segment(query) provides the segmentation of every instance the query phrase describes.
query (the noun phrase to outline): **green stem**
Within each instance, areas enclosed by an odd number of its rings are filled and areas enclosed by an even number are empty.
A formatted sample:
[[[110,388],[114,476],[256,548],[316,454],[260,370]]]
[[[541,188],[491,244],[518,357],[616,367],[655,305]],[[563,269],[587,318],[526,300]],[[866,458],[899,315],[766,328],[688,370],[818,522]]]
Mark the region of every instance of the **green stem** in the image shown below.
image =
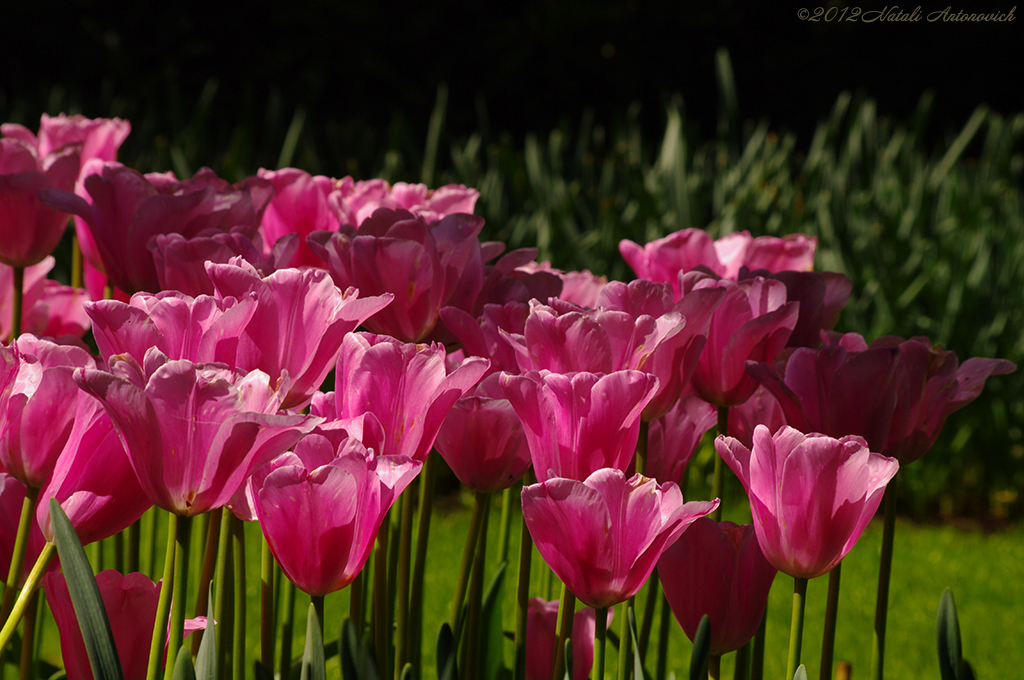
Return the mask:
[[[12,320],[10,342],[15,342],[21,333],[21,329],[24,287],[24,267],[15,266],[13,269],[13,287],[12,310]]]
[[[617,671],[617,678],[620,680],[627,680],[630,676],[631,663],[629,664],[632,642],[631,632],[629,626],[629,619],[628,615],[630,606],[630,602],[628,600],[622,603],[621,611],[619,641],[619,653]]]
[[[0,658],[26,611],[32,595],[38,587],[41,579],[55,554],[55,544],[47,542],[44,546],[14,604],[11,612],[0,630]]]
[[[322,632],[324,629],[324,622],[325,618],[324,609],[324,595],[311,595],[311,602],[316,613],[321,630]]]
[[[218,508],[205,515],[205,544],[203,556],[203,564],[198,585],[195,612],[197,616],[206,615],[209,603],[209,587],[214,575],[217,559],[221,520],[223,508]],[[205,631],[200,630],[193,633],[191,643],[193,656],[197,654]]]
[[[395,680],[399,680],[400,674],[408,658],[409,606],[412,548],[412,530],[415,506],[411,494],[402,494],[397,500],[400,510],[401,523],[399,537],[397,574],[395,652]]]
[[[19,680],[31,680],[38,676],[34,671],[36,664],[35,656],[36,630],[40,612],[41,599],[37,590],[30,594],[24,618],[21,653],[19,669]]]
[[[525,680],[526,674],[526,654],[527,620],[531,566],[533,547],[532,537],[523,517],[521,524],[519,569],[516,599],[514,657],[514,680]]]
[[[481,524],[485,520],[486,508],[486,494],[482,492],[475,492],[474,503],[467,537],[457,582],[455,596],[453,600],[450,619],[450,624],[456,640],[461,640],[462,610],[476,549],[476,545],[480,534]]]
[[[72,262],[71,269],[70,286],[74,288],[84,288],[84,269],[83,256],[76,232],[72,231]]]
[[[389,656],[387,602],[387,567],[389,518],[385,517],[377,536],[377,546],[374,557],[374,608],[373,619],[374,651],[377,668],[382,676],[387,677],[387,661]]]
[[[883,499],[884,514],[883,531],[879,569],[871,664],[871,680],[882,680],[884,668],[885,642],[889,593],[893,554],[895,526],[895,511],[898,474],[886,488]]]
[[[234,560],[231,545],[231,525],[233,514],[225,510],[220,517],[216,566],[216,585],[215,618],[218,623],[216,629],[218,656],[218,677],[225,678],[232,672],[234,623]]]
[[[124,566],[125,540],[124,531],[116,533],[113,538],[114,544],[114,569],[122,574],[126,573]]]
[[[749,641],[736,651],[734,671],[734,680],[748,680],[750,669],[750,661],[753,644],[752,640]]]
[[[247,631],[246,618],[246,569],[247,563],[245,553],[244,523],[232,513],[228,512],[230,516],[233,566],[235,575],[233,592],[234,596],[234,626],[233,635],[232,676],[233,680],[243,680],[246,672],[245,641]]]
[[[141,520],[136,520],[127,530],[127,550],[125,566],[127,573],[140,572],[141,529]]]
[[[410,590],[409,641],[409,652],[407,656],[413,668],[413,678],[421,678],[421,659],[423,612],[423,600],[424,582],[429,534],[433,504],[438,454],[432,451],[427,457],[422,471],[419,477],[419,524],[417,533],[416,550]]]
[[[646,586],[646,598],[643,615],[638,641],[640,657],[642,662],[646,657],[646,653],[648,648],[653,625],[655,607],[660,598],[661,589],[659,575],[656,569],[651,575]]]
[[[605,670],[606,643],[607,631],[607,619],[608,607],[601,607],[596,610],[594,656],[595,680],[604,680]]]
[[[275,562],[268,543],[265,538],[261,543],[261,607],[260,618],[261,664],[269,671],[274,668],[274,661],[276,626],[274,581],[275,573]]]
[[[552,680],[563,680],[565,673],[565,646],[566,640],[571,638],[574,619],[576,597],[563,582],[558,614],[558,638]]]
[[[362,640],[364,632],[363,628],[364,624],[364,617],[363,596],[365,580],[365,568],[354,579],[349,587],[349,616],[355,626],[357,639]]]
[[[808,579],[794,576],[794,591],[790,641],[786,679],[792,679],[800,662],[806,593]]]
[[[0,621],[6,620],[13,606],[17,595],[20,578],[23,568],[29,534],[33,524],[36,503],[40,489],[33,487],[28,487],[23,500],[20,518],[14,546],[12,554],[10,567],[2,602],[0,606]]]
[[[722,497],[724,488],[724,462],[721,457],[716,451],[714,458],[714,471],[712,497],[720,499],[719,505],[712,514],[712,517],[716,522],[721,521],[723,509]],[[729,407],[718,406],[718,415],[717,434],[727,436],[728,430],[728,423]]]
[[[820,670],[820,680],[831,680],[835,639],[842,563],[841,562],[833,568],[829,575],[828,591],[823,636]]]
[[[659,638],[656,673],[656,678],[665,678],[667,674],[667,668],[669,637],[671,628],[671,622],[673,617],[666,597],[663,592],[660,595],[662,604],[661,611]]]
[[[638,439],[636,447],[636,472],[646,476],[649,432],[650,421],[641,420]]]
[[[503,490],[502,495],[502,509],[500,521],[499,548],[499,554],[498,565],[504,563],[508,560],[512,514],[511,509],[513,501],[513,486]]]
[[[294,633],[294,610],[297,597],[297,588],[290,580],[284,579],[282,586],[284,593],[284,601],[281,613],[281,651],[279,661],[279,671],[277,676],[279,680],[290,680],[291,655]]]
[[[721,655],[711,654],[708,658],[708,676],[710,680],[718,680],[721,676]]]
[[[168,615],[170,607],[173,588],[171,586],[174,576],[176,546],[177,538],[176,533],[177,515],[169,514],[167,545],[165,556],[163,578],[159,596],[158,603],[150,649],[147,671],[147,680],[156,680],[163,662],[164,644],[166,639]]]
[[[753,640],[750,680],[763,680],[767,618],[767,604],[766,602],[765,610],[762,614],[761,622]]]
[[[469,679],[479,677],[478,666],[479,646],[478,641],[481,623],[481,611],[484,582],[484,569],[486,558],[486,552],[488,521],[491,493],[481,493],[482,514],[470,581],[467,608],[467,619],[465,644],[466,654],[466,661],[464,665],[464,678]]]
[[[172,595],[170,625],[167,650],[179,650],[182,645],[187,595],[190,533],[192,517],[180,516],[174,524],[175,545],[174,554],[173,591]],[[173,663],[167,663],[165,670],[165,680],[173,680]]]

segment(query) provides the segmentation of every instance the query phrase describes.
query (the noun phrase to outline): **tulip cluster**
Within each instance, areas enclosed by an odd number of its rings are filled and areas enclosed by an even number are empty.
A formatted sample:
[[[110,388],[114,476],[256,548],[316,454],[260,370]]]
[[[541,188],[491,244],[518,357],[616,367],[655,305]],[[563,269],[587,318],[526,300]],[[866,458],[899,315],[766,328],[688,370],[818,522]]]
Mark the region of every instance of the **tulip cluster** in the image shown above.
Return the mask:
[[[128,531],[129,572],[138,570],[139,517],[166,516],[168,543],[161,585],[139,573],[102,572],[97,579],[123,667],[153,680],[164,662],[164,638],[172,655],[197,622],[187,617],[189,546],[205,544],[204,571],[191,589],[204,599],[213,581],[219,649],[237,674],[253,660],[229,636],[244,637],[246,615],[229,604],[246,591],[242,522],[259,522],[263,538],[260,664],[272,670],[276,649],[275,561],[288,587],[307,592],[322,627],[324,596],[347,587],[357,635],[369,635],[382,677],[419,676],[424,575],[436,471],[441,458],[475,499],[448,625],[462,677],[474,678],[503,661],[481,657],[488,516],[492,494],[504,497],[501,563],[506,562],[512,505],[522,508],[514,677],[562,678],[566,639],[572,640],[574,678],[603,677],[609,608],[620,605],[619,669],[634,655],[643,663],[650,616],[631,653],[633,599],[646,584],[648,607],[664,597],[691,640],[705,615],[711,623],[710,667],[717,678],[719,656],[743,648],[757,632],[776,570],[794,577],[798,594],[808,578],[834,574],[877,510],[899,466],[917,460],[933,444],[946,417],[979,395],[987,377],[1015,370],[1007,360],[958,358],[924,338],[867,340],[832,332],[853,286],[842,274],[812,271],[817,240],[797,233],[781,238],[684,230],[642,246],[625,240],[619,250],[639,278],[627,283],[535,262],[537,251],[481,241],[475,189],[321,177],[293,168],[267,170],[233,185],[204,168],[191,178],[141,173],[114,160],[128,122],[44,116],[38,135],[12,124],[0,128],[0,334],[11,340],[0,346],[0,508],[22,521],[0,525],[0,565],[6,565],[0,653],[42,582],[57,618],[68,677],[89,677],[62,575],[47,570],[56,541],[51,499],[60,506],[83,545]],[[709,500],[683,502],[686,468],[706,432],[717,426],[716,484]],[[86,275],[71,288],[45,279],[69,215],[74,215]],[[718,523],[725,464],[737,475],[749,499],[752,524]],[[544,560],[545,599],[530,598],[530,556],[535,547]],[[202,518],[203,542],[191,540],[192,518]],[[803,631],[794,624],[790,676]],[[549,602],[554,576],[562,582],[561,603]],[[281,670],[289,666],[290,639],[281,645]],[[90,329],[97,356],[80,340]]]

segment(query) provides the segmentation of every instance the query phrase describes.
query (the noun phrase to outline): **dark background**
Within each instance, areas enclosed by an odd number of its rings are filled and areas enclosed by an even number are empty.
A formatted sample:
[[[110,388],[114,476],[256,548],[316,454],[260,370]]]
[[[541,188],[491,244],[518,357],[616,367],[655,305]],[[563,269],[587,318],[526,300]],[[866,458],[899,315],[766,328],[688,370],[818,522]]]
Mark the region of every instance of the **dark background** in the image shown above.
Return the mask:
[[[262,125],[304,106],[311,129],[329,127],[342,142],[357,146],[387,145],[399,127],[424,136],[440,81],[449,84],[447,134],[455,138],[479,129],[486,135],[506,130],[517,140],[530,131],[544,133],[560,124],[573,126],[586,106],[592,107],[599,123],[612,124],[633,101],[641,103],[641,121],[655,140],[663,128],[664,104],[675,93],[681,94],[690,128],[704,138],[714,135],[718,103],[714,54],[722,46],[731,54],[743,120],[768,118],[776,129],[796,131],[799,145],[806,148],[816,122],[827,115],[844,89],[876,98],[879,114],[908,119],[926,88],[936,93],[928,135],[934,141],[960,128],[982,102],[1005,114],[1024,110],[1023,11],[1010,23],[928,23],[927,14],[944,9],[951,0],[926,0],[917,23],[802,22],[796,10],[818,8],[817,0],[801,4],[739,1],[683,2],[532,0],[504,10],[476,1],[451,0],[413,5],[304,0],[244,7],[229,13],[219,4],[115,3],[80,0],[42,12],[29,2],[6,5],[0,112],[35,129],[39,113],[72,103],[90,117],[156,112],[145,124],[166,135],[183,125],[207,85],[215,82],[207,124],[227,137],[239,123]],[[951,11],[1009,11],[1015,1],[980,3],[965,0]],[[837,10],[879,11],[895,5],[872,0],[872,4],[834,3]],[[918,4],[900,6],[909,14]]]

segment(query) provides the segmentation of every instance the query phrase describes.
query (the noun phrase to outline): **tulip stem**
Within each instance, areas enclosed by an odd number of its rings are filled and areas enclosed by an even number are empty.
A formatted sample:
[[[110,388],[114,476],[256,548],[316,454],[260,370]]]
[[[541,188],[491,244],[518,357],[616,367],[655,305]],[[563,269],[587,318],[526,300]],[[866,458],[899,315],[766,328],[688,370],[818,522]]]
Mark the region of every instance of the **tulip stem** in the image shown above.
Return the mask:
[[[221,519],[223,508],[218,508],[206,514],[205,531],[205,544],[202,569],[196,595],[195,616],[206,616],[209,603],[209,586],[213,579],[217,558]],[[197,654],[202,639],[205,634],[205,630],[197,630],[192,636],[192,651],[193,655]]]
[[[0,608],[0,621],[6,621],[10,613],[17,595],[20,578],[23,568],[29,534],[33,524],[36,502],[40,489],[29,486],[26,490],[11,560],[10,568]]]
[[[178,518],[171,525],[169,530],[175,537],[175,543],[173,563],[173,589],[171,600],[170,628],[168,634],[167,650],[179,650],[182,644],[187,594],[191,517],[171,515]],[[174,663],[167,663],[165,669],[165,680],[173,679]],[[165,580],[164,587],[168,584]]]
[[[322,632],[324,629],[324,622],[325,618],[324,609],[324,603],[325,599],[323,595],[311,595],[311,604],[313,605]]]
[[[720,500],[718,507],[712,512],[712,518],[717,522],[721,521],[723,509],[723,504],[722,499],[724,484],[724,462],[721,456],[716,452],[714,458],[714,466],[713,487],[711,496]],[[717,434],[721,436],[727,436],[728,430],[728,424],[729,408],[725,406],[719,406],[717,411],[718,415]]]
[[[571,638],[574,618],[576,598],[563,581],[558,613],[558,639],[555,652],[555,661],[553,671],[552,680],[563,680],[565,673],[565,646],[566,640]]]
[[[646,598],[641,626],[638,640],[639,652],[642,663],[646,658],[646,654],[649,644],[653,623],[655,608],[661,591],[658,570],[654,570],[649,578],[646,587]]]
[[[659,637],[658,652],[656,671],[656,678],[665,678],[667,675],[667,665],[669,638],[671,627],[672,616],[667,599],[662,589],[660,593],[661,605],[661,613]]]
[[[481,502],[483,506],[479,532],[469,586],[465,633],[465,648],[466,660],[463,666],[463,677],[469,679],[478,677],[479,639],[481,608],[483,593],[483,583],[486,552],[488,521],[491,493],[487,492],[483,493],[477,492],[483,497]]]
[[[275,562],[267,541],[265,537],[261,544],[261,612],[260,616],[261,626],[261,665],[269,671],[274,668],[274,658],[276,635],[275,592],[274,588]]]
[[[231,530],[233,566],[235,574],[233,591],[234,595],[234,616],[232,674],[233,680],[243,680],[246,670],[245,647],[245,641],[247,629],[246,622],[246,567],[244,527],[243,522],[232,513],[228,512],[231,522]]]
[[[21,333],[24,286],[24,267],[18,266],[13,266],[13,273],[12,320],[10,342],[12,343],[16,341]]]
[[[508,558],[512,516],[511,507],[513,500],[512,492],[514,487],[507,487],[502,493],[502,509],[500,521],[499,548],[499,554],[498,565],[507,562]]]
[[[83,255],[76,231],[72,231],[72,245],[71,252],[72,256],[70,286],[74,288],[84,288],[84,270]]]
[[[411,494],[401,494],[397,500],[400,517],[400,527],[398,553],[396,604],[395,659],[395,680],[399,680],[400,674],[408,658],[409,607],[412,549],[412,528],[415,508]]]
[[[377,534],[377,545],[374,556],[374,610],[373,617],[374,639],[374,651],[378,670],[383,677],[388,677],[387,673],[389,650],[388,638],[387,593],[387,567],[389,519],[387,513]]]
[[[842,561],[832,569],[829,575],[828,591],[823,635],[821,661],[819,677],[823,680],[831,680],[838,607]]]
[[[596,670],[594,678],[597,680],[604,680],[605,670],[606,636],[607,638],[607,621],[608,607],[601,607],[596,610],[595,629],[594,660],[593,666]]]
[[[462,610],[481,527],[486,515],[486,493],[477,491],[474,497],[474,503],[470,523],[456,587],[455,597],[453,601],[450,620],[453,633],[456,640],[461,639],[462,625]]]
[[[421,659],[424,579],[425,575],[427,550],[433,503],[438,454],[432,451],[427,457],[419,478],[419,524],[417,532],[416,550],[410,592],[409,636],[410,644],[407,656],[413,668],[413,677],[418,679],[421,675]]]
[[[229,642],[233,640],[234,618],[233,614],[234,604],[234,579],[233,556],[231,548],[231,522],[233,515],[230,511],[224,511],[221,516],[218,540],[216,573],[217,595],[215,603],[215,617],[218,623],[216,629],[218,656],[218,677],[225,678],[229,675],[233,654],[233,645]]]
[[[19,669],[19,680],[31,680],[38,676],[34,671],[35,664],[34,654],[36,643],[37,629],[37,623],[39,616],[41,603],[38,591],[32,591],[29,596],[29,602],[25,611],[21,653]]]
[[[151,643],[147,671],[147,680],[156,680],[163,662],[164,644],[167,633],[167,624],[172,594],[172,583],[174,575],[175,560],[177,537],[176,533],[177,515],[169,514],[167,545],[165,556],[163,578],[160,590]]]
[[[806,593],[808,579],[800,577],[794,577],[794,591],[790,641],[786,679],[792,679],[800,662]]]
[[[365,570],[361,570],[355,577],[349,587],[349,618],[352,620],[355,627],[357,639],[362,641],[364,632],[363,630],[364,620],[363,604],[364,578]]]
[[[709,680],[719,680],[721,676],[721,655],[713,654],[708,656],[708,666],[707,671]]]
[[[514,673],[513,680],[525,680],[526,674],[526,655],[527,621],[533,541],[524,517],[521,522],[519,569],[516,599],[515,635],[514,650]]]
[[[748,680],[749,676],[750,668],[751,651],[753,646],[753,641],[750,640],[736,651],[734,670],[734,680]]]
[[[294,634],[294,611],[297,594],[297,587],[289,580],[284,578],[282,582],[283,598],[283,606],[281,612],[281,651],[279,661],[279,671],[277,676],[278,680],[289,680],[290,676],[292,647]]]
[[[54,555],[56,548],[54,543],[48,542],[43,547],[18,597],[13,606],[12,611],[0,630],[0,658],[24,615],[32,594],[38,587],[39,583]]]
[[[641,420],[636,448],[636,472],[647,477],[647,459],[650,423],[646,420]]]
[[[140,572],[141,529],[141,518],[132,523],[127,530],[127,544],[125,568],[127,573]]]
[[[621,613],[619,643],[619,654],[617,672],[617,676],[618,680],[628,680],[631,674],[630,670],[631,668],[630,660],[632,645],[631,632],[629,626],[629,617],[630,601],[628,600],[622,603]]]
[[[884,515],[883,524],[883,533],[880,558],[871,664],[871,680],[882,680],[884,667],[885,640],[890,582],[893,555],[895,524],[895,511],[898,474],[886,488],[883,498]]]
[[[767,620],[767,602],[762,616],[760,624],[754,637],[751,663],[750,680],[763,680],[763,676]]]

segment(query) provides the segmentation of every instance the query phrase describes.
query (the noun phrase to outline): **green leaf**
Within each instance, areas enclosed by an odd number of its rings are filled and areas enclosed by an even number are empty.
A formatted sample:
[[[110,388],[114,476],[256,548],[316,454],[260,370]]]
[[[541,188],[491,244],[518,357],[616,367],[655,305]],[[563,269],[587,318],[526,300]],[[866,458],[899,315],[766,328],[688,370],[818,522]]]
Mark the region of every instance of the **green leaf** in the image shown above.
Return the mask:
[[[961,670],[962,659],[961,640],[955,603],[951,590],[947,588],[941,597],[937,616],[937,640],[940,672],[942,680],[961,680]]]
[[[573,680],[573,662],[572,643],[571,638],[566,638],[565,643],[564,657],[565,661],[564,663],[565,669],[564,680]]]
[[[300,680],[326,680],[325,658],[322,633],[315,607],[311,603],[308,610],[305,648],[302,659]]]
[[[66,515],[56,499],[50,499],[50,513],[55,542],[67,584],[95,680],[124,680],[120,662],[103,602],[91,567],[77,535]]]
[[[793,680],[807,680],[807,674],[805,666],[801,663],[795,672]]]
[[[207,624],[197,654],[195,665],[195,676],[200,680],[217,680],[218,661],[215,626],[213,585],[211,581],[209,587]]]
[[[480,639],[484,645],[481,666],[483,670],[483,677],[487,680],[497,680],[503,665],[505,640],[504,639],[502,601],[504,578],[506,572],[507,562],[503,562],[499,566],[485,595],[481,611],[481,618],[484,629]]]
[[[645,676],[643,668],[643,660],[639,652],[639,647],[637,637],[635,615],[633,608],[627,606],[627,613],[632,643],[633,664],[634,666],[633,675],[636,680],[642,680]]]
[[[174,665],[172,676],[172,680],[196,680],[195,669],[192,662],[191,653],[187,646],[182,646],[179,650]]]
[[[704,615],[699,624],[693,640],[693,650],[691,654],[690,671],[689,676],[691,680],[698,680],[706,675],[708,666],[708,662],[710,647],[710,623],[708,615]]]
[[[339,638],[341,670],[344,680],[379,680],[373,656],[365,640],[361,643],[357,636],[355,623],[348,617],[343,623]]]
[[[438,680],[454,680],[458,677],[456,660],[457,650],[456,642],[451,627],[446,621],[439,630],[436,655],[437,665]]]

